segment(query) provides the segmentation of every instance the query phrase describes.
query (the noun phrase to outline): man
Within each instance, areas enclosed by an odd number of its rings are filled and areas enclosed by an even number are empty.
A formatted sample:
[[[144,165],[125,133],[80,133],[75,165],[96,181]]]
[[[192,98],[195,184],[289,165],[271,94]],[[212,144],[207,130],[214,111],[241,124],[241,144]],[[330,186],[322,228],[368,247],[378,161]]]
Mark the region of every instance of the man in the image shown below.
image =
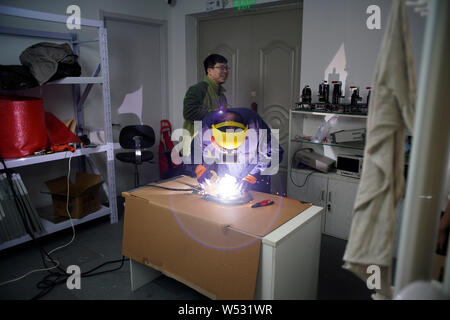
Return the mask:
[[[185,120],[183,128],[187,130],[190,136],[183,137],[182,150],[176,148],[176,152],[177,161],[181,160],[179,156],[189,157],[191,141],[196,133],[194,130],[194,121],[201,121],[208,112],[227,107],[227,101],[224,94],[225,90],[222,86],[227,80],[229,69],[227,65],[227,59],[221,55],[215,54],[211,54],[203,62],[205,73],[206,74],[203,80],[189,88],[185,95],[183,105],[183,116]],[[190,174],[191,170],[190,166],[186,167],[183,163],[182,165],[173,170],[169,170],[162,178],[166,178],[182,174]]]
[[[190,87],[185,96],[183,106],[183,115],[185,120],[184,125],[184,129],[188,130],[192,138],[194,135],[194,121],[201,121],[207,113],[218,109],[227,107],[227,101],[224,94],[225,90],[222,86],[227,80],[229,69],[227,65],[227,59],[221,55],[215,54],[210,54],[204,61],[204,67],[206,75],[202,81]]]
[[[270,175],[278,173],[278,165],[281,161],[283,151],[278,142],[272,139],[270,129],[258,114],[250,109],[242,108],[232,108],[211,112],[206,115],[202,122],[202,133],[197,135],[194,139],[191,146],[191,160],[193,164],[194,173],[199,183],[204,184],[207,180],[214,181],[216,176],[223,177],[227,174],[234,177],[238,183],[238,188],[242,191],[252,190],[270,193]]]

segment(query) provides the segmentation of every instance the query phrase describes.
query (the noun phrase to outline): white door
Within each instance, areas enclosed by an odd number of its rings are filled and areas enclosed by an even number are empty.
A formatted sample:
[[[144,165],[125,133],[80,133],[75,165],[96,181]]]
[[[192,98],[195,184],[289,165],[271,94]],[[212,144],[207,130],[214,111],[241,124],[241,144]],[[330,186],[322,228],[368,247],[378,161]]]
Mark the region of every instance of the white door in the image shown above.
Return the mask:
[[[359,179],[353,182],[335,179],[328,179],[327,204],[327,208],[325,214],[325,233],[341,239],[348,240],[352,219],[353,207],[355,202]]]
[[[163,23],[146,22],[140,18],[126,17],[122,18],[120,15],[104,13],[108,37],[108,46],[110,73],[110,84],[112,116],[113,130],[114,143],[118,146],[120,130],[128,125],[144,124],[152,127],[155,133],[155,143],[151,150],[154,156],[154,163],[144,163],[139,166],[139,176],[141,185],[157,180],[159,176],[158,155],[160,120],[167,118],[166,112],[167,108],[164,93],[166,89],[164,83],[164,49],[163,45],[164,41],[161,30]],[[134,188],[134,165],[115,160],[117,188],[118,193]],[[119,149],[115,152],[122,152],[127,151]]]
[[[289,110],[298,99],[300,66],[302,11],[299,5],[295,5],[277,9],[257,9],[231,16],[209,18],[200,20],[198,26],[198,81],[204,78],[203,59],[211,53],[217,53],[226,57],[231,68],[228,79],[225,85],[227,99],[232,106],[250,108],[252,102],[256,102],[258,106],[258,113],[272,129],[280,129],[280,143],[285,152],[280,168],[279,178],[272,178],[272,192],[286,193],[286,171],[288,160],[288,144]]]

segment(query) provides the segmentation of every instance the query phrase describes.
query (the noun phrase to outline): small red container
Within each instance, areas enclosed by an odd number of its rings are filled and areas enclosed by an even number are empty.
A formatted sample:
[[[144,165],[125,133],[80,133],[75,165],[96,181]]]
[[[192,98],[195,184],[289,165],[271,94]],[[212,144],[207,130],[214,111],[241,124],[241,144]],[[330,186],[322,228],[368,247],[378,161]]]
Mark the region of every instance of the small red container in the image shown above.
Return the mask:
[[[47,137],[45,119],[45,114],[42,99],[29,97],[9,96],[0,96],[0,156],[6,159],[18,158],[27,156],[46,148],[47,144]]]

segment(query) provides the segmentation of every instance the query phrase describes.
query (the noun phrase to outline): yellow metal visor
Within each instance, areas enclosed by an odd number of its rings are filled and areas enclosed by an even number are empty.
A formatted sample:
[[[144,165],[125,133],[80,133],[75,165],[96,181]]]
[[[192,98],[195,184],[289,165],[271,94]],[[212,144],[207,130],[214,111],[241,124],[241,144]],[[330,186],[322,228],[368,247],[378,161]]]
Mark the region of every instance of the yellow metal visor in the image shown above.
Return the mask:
[[[226,121],[216,125],[212,125],[212,134],[216,143],[220,146],[226,149],[235,149],[242,145],[246,138],[247,134],[248,126],[245,126],[241,123],[230,121]],[[218,129],[223,127],[231,127],[240,128],[244,131],[236,132],[225,132]]]

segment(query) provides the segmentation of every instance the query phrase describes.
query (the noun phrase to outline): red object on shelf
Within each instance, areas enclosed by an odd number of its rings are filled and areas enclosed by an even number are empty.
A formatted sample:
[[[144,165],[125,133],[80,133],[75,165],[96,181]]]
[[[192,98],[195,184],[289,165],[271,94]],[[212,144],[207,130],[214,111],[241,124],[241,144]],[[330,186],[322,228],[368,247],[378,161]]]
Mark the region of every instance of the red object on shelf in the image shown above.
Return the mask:
[[[66,144],[62,144],[60,145],[53,145],[50,147],[51,151],[56,152],[61,152],[66,151],[75,152],[76,150],[73,146]]]
[[[0,96],[0,156],[5,159],[14,159],[28,156],[54,145],[62,145],[75,142],[81,143],[81,140],[68,129],[67,126],[51,113],[44,111],[42,99],[30,97],[10,96]]]
[[[47,136],[45,120],[45,116],[42,99],[29,97],[11,96],[0,96],[0,156],[7,159],[24,157],[46,148],[47,144]]]
[[[45,120],[47,131],[48,138],[48,142],[50,146],[59,145],[64,145],[70,143],[81,143],[81,141],[66,125],[50,112],[45,112]]]

